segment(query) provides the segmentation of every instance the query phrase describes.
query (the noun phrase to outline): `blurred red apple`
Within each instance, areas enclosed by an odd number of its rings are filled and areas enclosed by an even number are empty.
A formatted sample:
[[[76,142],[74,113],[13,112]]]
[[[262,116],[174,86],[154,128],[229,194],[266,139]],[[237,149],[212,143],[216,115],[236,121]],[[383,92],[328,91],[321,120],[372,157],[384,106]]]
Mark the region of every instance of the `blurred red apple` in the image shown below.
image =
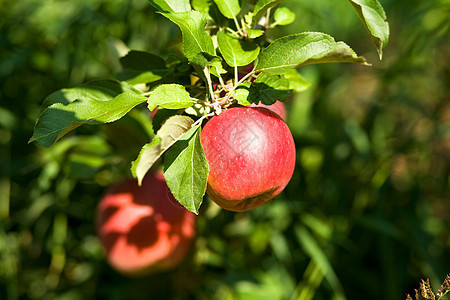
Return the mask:
[[[149,113],[150,118],[152,119],[155,115],[157,111],[158,108],[153,109],[155,110],[150,110]]]
[[[161,171],[147,175],[144,179],[141,188],[135,179],[128,179],[117,184],[108,190],[102,199],[97,209],[97,229],[99,237],[106,251],[109,264],[120,273],[130,276],[139,276],[170,269],[180,263],[187,253],[195,234],[195,215],[184,208],[176,201],[168,188]]]
[[[284,189],[290,180],[294,171],[296,154],[294,141],[291,133],[285,122],[275,113],[265,108],[237,107],[227,109],[207,122],[201,133],[201,140],[210,169],[207,188],[207,193],[211,199],[224,209],[235,211],[246,211],[259,206],[276,196]]]

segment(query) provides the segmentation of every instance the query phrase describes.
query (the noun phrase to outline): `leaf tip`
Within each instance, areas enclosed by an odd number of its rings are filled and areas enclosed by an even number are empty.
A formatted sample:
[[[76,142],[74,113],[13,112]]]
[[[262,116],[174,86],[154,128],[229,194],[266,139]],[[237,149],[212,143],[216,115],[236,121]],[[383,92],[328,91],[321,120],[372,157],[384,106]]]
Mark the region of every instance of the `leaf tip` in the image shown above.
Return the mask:
[[[141,187],[142,185],[143,178],[139,177],[137,178],[138,184],[138,186]]]
[[[380,62],[383,58],[383,53],[381,49],[377,49],[378,54]]]

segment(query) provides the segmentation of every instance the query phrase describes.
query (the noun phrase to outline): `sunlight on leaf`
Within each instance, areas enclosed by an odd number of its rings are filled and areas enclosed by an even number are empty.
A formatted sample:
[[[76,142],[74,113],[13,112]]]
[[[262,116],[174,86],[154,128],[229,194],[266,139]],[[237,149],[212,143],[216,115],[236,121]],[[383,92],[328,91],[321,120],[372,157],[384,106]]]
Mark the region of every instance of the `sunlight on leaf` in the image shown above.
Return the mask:
[[[347,62],[367,64],[365,59],[357,55],[349,46],[342,42],[337,42],[330,36],[322,33],[312,32],[304,32],[306,33],[295,34],[283,37],[278,39],[273,42],[259,54],[256,71],[260,71],[275,74],[282,74],[291,69],[306,65],[322,63],[341,62]]]
[[[175,198],[188,210],[197,214],[205,194],[209,170],[208,164],[200,140],[200,125],[192,128],[187,132],[168,150],[164,164],[164,176],[169,187]]]
[[[389,26],[385,12],[381,4],[376,0],[348,0],[352,5],[356,11],[360,18],[370,35],[375,45],[379,55],[380,61],[382,58],[382,48],[387,44],[389,36]]]
[[[189,130],[194,121],[190,117],[184,116],[176,115],[167,119],[157,133],[152,142],[143,146],[136,160],[133,161],[131,170],[134,177],[137,178],[140,185],[147,172],[166,150],[170,148],[181,136]]]

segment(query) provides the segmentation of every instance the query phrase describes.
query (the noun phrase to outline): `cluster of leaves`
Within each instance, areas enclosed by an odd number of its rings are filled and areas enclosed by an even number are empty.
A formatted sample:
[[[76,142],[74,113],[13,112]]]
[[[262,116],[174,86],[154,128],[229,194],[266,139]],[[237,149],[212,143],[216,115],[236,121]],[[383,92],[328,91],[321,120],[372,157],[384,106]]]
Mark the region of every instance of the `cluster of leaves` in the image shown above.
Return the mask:
[[[131,51],[119,61],[124,69],[118,75],[118,80],[101,80],[88,83],[78,87],[60,90],[50,95],[44,102],[47,107],[39,117],[31,141],[37,141],[48,148],[66,134],[83,124],[104,124],[119,120],[137,106],[146,102],[149,110],[157,110],[153,120],[154,138],[150,143],[145,144],[131,167],[132,174],[140,182],[151,167],[164,155],[164,171],[166,180],[176,199],[190,211],[197,213],[205,193],[209,169],[200,140],[202,121],[233,105],[247,105],[255,103],[271,104],[278,100],[285,101],[292,92],[303,90],[304,80],[295,69],[306,65],[335,62],[348,62],[368,65],[365,58],[358,56],[345,42],[337,42],[328,34],[317,32],[305,32],[281,37],[272,41],[265,33],[273,27],[290,24],[295,18],[295,14],[286,7],[279,7],[280,0],[259,0],[254,3],[235,0],[195,1],[157,0],[150,1],[159,13],[177,25],[182,33],[181,51],[165,58],[149,53],[138,51]],[[387,43],[389,31],[384,11],[377,0],[364,1],[348,0],[355,9],[369,33],[381,58],[383,46]]]
[[[415,293],[415,300],[446,300],[450,299],[450,273],[445,279],[440,288],[438,292],[435,294],[432,289],[430,285],[429,279],[427,279],[427,281],[422,280],[422,281],[418,290],[416,288]],[[408,294],[406,300],[413,300],[413,298],[409,295]]]

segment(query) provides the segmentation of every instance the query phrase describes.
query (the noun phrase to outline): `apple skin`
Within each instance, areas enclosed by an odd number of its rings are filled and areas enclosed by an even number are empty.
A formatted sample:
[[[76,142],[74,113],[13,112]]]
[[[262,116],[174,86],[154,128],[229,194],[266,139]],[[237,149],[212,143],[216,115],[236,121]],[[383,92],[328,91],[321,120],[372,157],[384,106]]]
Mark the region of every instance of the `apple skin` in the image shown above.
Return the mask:
[[[275,113],[265,108],[255,107],[231,107],[208,121],[201,132],[201,141],[210,170],[208,180],[207,193],[211,199],[224,209],[232,211],[246,211],[257,207],[268,201],[277,195],[286,187],[292,176],[295,166],[296,151],[294,141],[291,133],[285,122]]]
[[[161,171],[154,173],[147,174],[140,188],[135,179],[127,179],[115,185],[108,190],[97,207],[97,232],[101,242],[106,251],[108,263],[121,274],[132,277],[142,276],[173,268],[181,262],[189,250],[195,235],[195,215],[184,208],[172,196]]]
[[[252,103],[248,106],[253,107],[263,107],[271,110],[277,114],[285,121],[286,121],[287,115],[285,105],[284,103],[278,100],[276,102],[270,105],[266,105],[261,103],[261,101],[257,103],[259,104],[253,103]]]

